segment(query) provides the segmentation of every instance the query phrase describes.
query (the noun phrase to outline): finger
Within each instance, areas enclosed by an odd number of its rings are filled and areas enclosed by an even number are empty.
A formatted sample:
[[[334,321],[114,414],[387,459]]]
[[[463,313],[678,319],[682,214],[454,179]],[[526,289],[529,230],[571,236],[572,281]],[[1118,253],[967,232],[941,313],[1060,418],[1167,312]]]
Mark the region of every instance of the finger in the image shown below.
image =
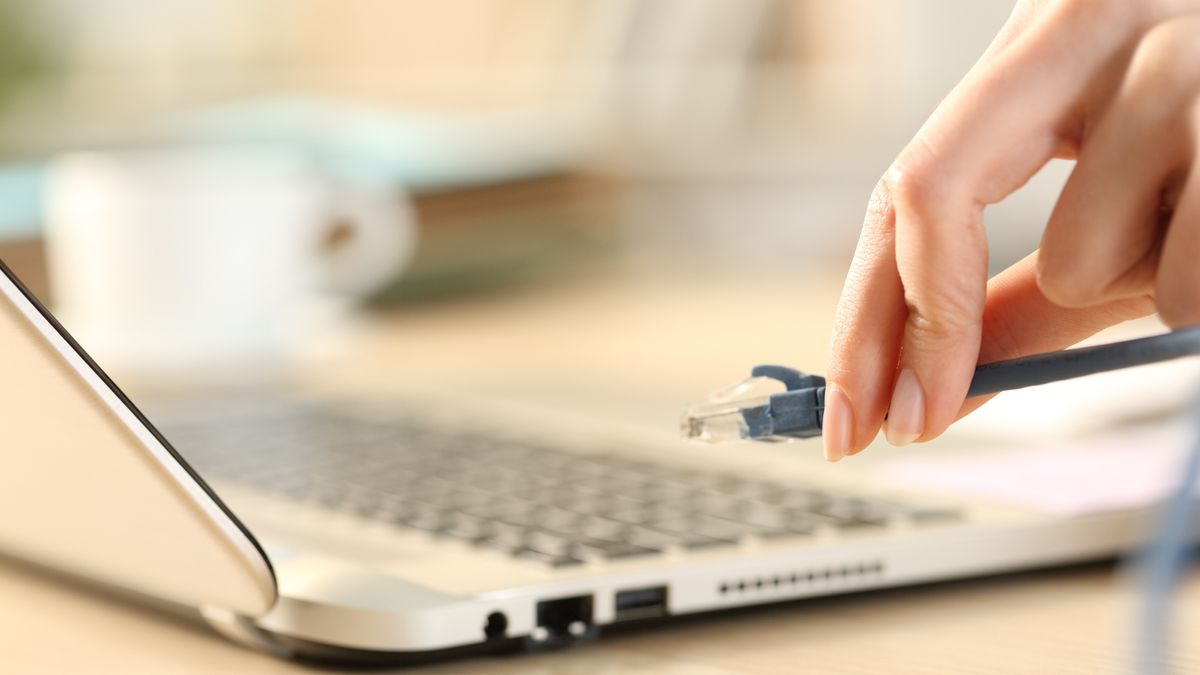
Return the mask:
[[[984,311],[979,363],[986,363],[1066,348],[1110,326],[1152,314],[1155,310],[1155,299],[1147,295],[1123,299],[1085,308],[1065,308],[1050,301],[1040,289],[1037,278],[1038,253],[1035,252],[989,280],[986,306]],[[961,418],[992,398],[988,396],[965,400],[956,417]]]
[[[984,52],[965,77],[963,81],[972,81],[977,75],[978,71],[986,67],[1000,54],[1027,32],[1053,4],[1055,0],[1018,0],[1005,23]],[[1077,140],[1068,136],[1058,139],[1054,156],[1061,159],[1075,159]]]
[[[861,235],[836,314],[832,343],[832,359],[827,375],[830,385],[827,390],[823,434],[826,458],[834,462],[847,454],[854,454],[870,443],[878,432],[891,395],[890,380],[878,377],[878,373],[895,371],[905,313],[902,288],[897,270],[894,243],[894,213],[886,183],[880,183],[871,198]]]
[[[1167,22],[1150,31],[1140,43],[1121,90],[1090,133],[1072,175],[1066,183],[1044,233],[1041,248],[1039,276],[1044,293],[1058,305],[1081,307],[1150,292],[1154,284],[1162,233],[1161,223],[1164,190],[1187,166],[1191,158],[1187,144],[1179,142],[1187,129],[1186,111],[1193,93],[1200,88],[1200,19],[1184,18]]]
[[[1165,238],[1157,280],[1156,298],[1160,315],[1167,324],[1173,327],[1180,327],[1200,324],[1200,265],[1197,260],[1197,253],[1200,249],[1200,171],[1194,163],[1192,169],[1178,201]]]
[[[1113,4],[1107,12],[1083,11],[1078,3],[1060,3],[1004,51],[978,79],[953,95],[900,157],[892,175],[896,222],[897,264],[909,312],[901,348],[901,359],[885,426],[889,441],[898,445],[939,436],[954,419],[962,404],[979,353],[981,321],[986,293],[986,240],[982,231],[982,206],[1002,199],[1031,177],[1081,125],[1080,112],[1089,82],[1101,77],[1132,32],[1109,22],[1121,18],[1123,5]],[[1090,33],[1085,43],[1067,40],[1067,31]],[[1063,54],[1066,42],[1078,53]]]

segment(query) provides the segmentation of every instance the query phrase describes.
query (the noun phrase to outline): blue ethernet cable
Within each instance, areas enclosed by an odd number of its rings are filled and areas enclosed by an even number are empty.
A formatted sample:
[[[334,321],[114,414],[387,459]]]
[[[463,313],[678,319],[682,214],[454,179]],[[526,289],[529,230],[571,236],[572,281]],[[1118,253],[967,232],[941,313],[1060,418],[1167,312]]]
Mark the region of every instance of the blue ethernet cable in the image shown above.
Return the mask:
[[[681,424],[682,435],[689,439],[714,442],[743,439],[768,442],[821,436],[826,382],[823,377],[776,365],[759,365],[752,369],[750,380],[686,411]],[[1200,325],[1157,335],[1114,343],[1057,351],[979,365],[976,369],[967,394],[969,398],[1200,354]],[[745,394],[764,378],[784,384],[785,392],[746,398]]]

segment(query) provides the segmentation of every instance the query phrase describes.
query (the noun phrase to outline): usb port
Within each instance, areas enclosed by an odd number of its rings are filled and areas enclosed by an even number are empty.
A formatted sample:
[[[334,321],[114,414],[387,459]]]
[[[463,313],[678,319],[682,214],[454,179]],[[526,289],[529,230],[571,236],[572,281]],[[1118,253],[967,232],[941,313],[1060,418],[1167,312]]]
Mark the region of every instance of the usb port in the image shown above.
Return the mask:
[[[615,613],[614,620],[618,622],[659,617],[667,615],[667,586],[656,586],[643,588],[625,590],[617,592],[615,598]]]

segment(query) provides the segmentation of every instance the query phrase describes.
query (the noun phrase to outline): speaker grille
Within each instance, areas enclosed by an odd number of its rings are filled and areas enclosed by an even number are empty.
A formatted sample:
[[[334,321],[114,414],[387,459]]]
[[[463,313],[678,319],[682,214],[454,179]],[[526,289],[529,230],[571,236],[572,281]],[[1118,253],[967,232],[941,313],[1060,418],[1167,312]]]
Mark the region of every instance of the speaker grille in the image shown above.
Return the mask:
[[[871,561],[850,563],[838,566],[834,565],[783,571],[776,574],[753,575],[721,581],[716,589],[721,596],[733,596],[749,594],[793,594],[804,589],[818,587],[827,587],[831,585],[850,586],[883,577],[885,570],[883,561]]]

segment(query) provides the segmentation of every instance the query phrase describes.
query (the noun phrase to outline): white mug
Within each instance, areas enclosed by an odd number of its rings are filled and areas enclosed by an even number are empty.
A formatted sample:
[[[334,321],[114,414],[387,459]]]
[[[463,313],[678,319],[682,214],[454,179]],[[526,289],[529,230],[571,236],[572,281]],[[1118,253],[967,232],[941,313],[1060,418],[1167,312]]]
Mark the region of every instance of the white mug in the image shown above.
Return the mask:
[[[50,168],[45,194],[46,222],[52,298],[68,329],[108,367],[149,378],[231,374],[267,374],[283,366],[292,348],[312,334],[305,320],[330,292],[354,298],[374,289],[400,272],[413,246],[413,222],[405,201],[394,189],[347,184],[323,173],[302,153],[284,148],[240,148],[142,150],[75,154],[59,158]]]

